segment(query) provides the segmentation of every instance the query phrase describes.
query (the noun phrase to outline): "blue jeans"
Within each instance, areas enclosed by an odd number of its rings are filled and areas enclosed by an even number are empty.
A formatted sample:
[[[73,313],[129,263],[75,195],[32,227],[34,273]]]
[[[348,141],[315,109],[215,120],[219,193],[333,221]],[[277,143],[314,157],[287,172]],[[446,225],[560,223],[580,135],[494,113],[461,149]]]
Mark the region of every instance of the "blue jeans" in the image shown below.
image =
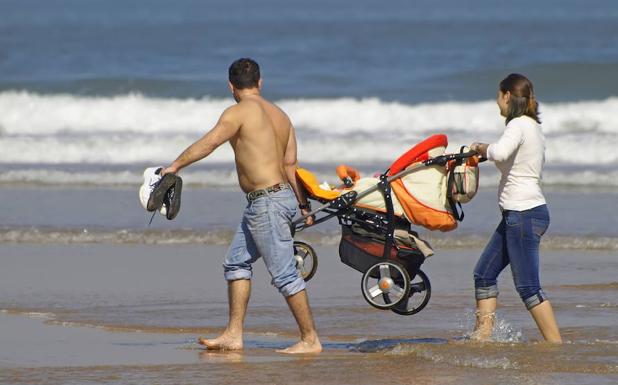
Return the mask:
[[[236,233],[225,258],[223,266],[225,279],[229,281],[252,278],[252,263],[262,257],[269,272],[272,277],[272,283],[286,298],[305,289],[305,283],[296,268],[290,224],[297,211],[297,201],[290,187],[258,198],[248,203],[245,209]]]
[[[524,211],[517,211],[505,210],[502,214],[502,220],[484,250],[474,270],[475,294],[477,300],[498,297],[497,277],[506,266],[510,264],[515,287],[526,306],[529,310],[547,299],[540,286],[539,275],[539,248],[540,240],[550,223],[549,213],[546,204]]]

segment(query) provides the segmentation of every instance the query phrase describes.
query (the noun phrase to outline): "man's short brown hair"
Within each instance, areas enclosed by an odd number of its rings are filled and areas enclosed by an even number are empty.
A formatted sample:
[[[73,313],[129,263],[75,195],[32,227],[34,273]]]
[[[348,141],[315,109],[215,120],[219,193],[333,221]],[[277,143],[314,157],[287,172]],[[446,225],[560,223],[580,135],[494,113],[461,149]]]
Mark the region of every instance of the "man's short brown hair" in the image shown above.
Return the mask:
[[[258,63],[249,58],[240,58],[232,63],[229,68],[229,82],[237,89],[257,88],[260,78],[260,71]]]

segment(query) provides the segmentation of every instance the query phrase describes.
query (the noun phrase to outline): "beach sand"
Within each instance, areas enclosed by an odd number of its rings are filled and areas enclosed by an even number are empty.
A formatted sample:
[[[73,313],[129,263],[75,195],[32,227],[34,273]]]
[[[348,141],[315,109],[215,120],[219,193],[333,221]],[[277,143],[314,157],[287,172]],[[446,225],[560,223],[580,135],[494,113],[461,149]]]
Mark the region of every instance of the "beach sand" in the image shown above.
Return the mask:
[[[68,245],[0,244],[0,256],[0,384],[40,384],[81,383],[139,384],[246,383],[369,384],[387,380],[392,383],[461,384],[493,384],[538,383],[549,384],[616,383],[618,379],[618,306],[616,302],[618,265],[612,252],[544,250],[542,257],[542,282],[553,303],[566,343],[559,347],[539,343],[540,334],[515,293],[509,273],[505,271],[500,282],[501,293],[495,343],[479,344],[464,341],[473,326],[473,296],[471,271],[480,249],[441,249],[422,266],[432,281],[433,297],[425,310],[408,317],[374,309],[361,298],[359,273],[340,263],[335,246],[316,246],[320,261],[317,275],[308,283],[308,293],[326,352],[316,357],[288,357],[274,352],[297,339],[296,326],[281,296],[271,286],[262,262],[256,263],[252,297],[246,322],[246,349],[241,353],[209,353],[194,342],[197,336],[216,336],[226,324],[227,307],[221,263],[226,246],[194,245],[72,244]]]

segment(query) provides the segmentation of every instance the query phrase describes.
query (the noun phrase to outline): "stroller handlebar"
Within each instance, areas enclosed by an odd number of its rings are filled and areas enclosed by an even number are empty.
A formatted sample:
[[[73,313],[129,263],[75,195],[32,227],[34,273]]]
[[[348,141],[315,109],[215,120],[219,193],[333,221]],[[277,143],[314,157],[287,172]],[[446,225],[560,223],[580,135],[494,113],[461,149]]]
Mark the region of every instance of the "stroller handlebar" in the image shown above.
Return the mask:
[[[475,151],[469,151],[467,152],[448,154],[441,155],[427,160],[422,163],[427,166],[436,164],[440,165],[444,165],[448,162],[452,160],[456,160],[469,158],[479,154]]]

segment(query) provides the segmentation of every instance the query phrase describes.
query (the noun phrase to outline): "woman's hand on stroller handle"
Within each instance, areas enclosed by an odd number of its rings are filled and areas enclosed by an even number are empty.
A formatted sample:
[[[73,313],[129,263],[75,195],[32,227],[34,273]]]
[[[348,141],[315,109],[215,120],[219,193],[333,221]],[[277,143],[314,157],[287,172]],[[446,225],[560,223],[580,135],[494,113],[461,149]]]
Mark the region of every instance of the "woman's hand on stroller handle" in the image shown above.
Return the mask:
[[[483,158],[487,158],[487,149],[489,145],[487,143],[473,142],[469,147],[472,153],[473,152],[479,155]]]

